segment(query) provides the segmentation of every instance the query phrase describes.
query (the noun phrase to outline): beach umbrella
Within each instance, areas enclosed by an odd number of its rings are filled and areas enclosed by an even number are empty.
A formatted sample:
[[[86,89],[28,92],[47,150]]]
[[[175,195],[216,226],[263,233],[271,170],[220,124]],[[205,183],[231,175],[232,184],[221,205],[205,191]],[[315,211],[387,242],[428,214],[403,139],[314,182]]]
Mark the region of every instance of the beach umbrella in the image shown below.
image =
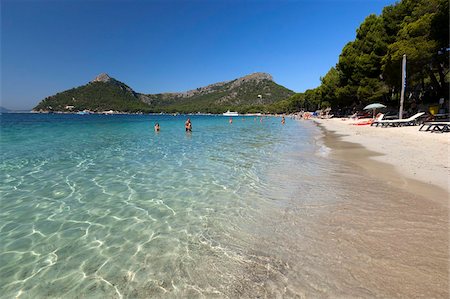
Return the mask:
[[[385,108],[386,106],[382,104],[378,103],[372,103],[374,104],[370,104],[363,108],[363,110],[368,110],[372,109],[373,111],[373,117],[375,117],[375,110],[379,108]]]

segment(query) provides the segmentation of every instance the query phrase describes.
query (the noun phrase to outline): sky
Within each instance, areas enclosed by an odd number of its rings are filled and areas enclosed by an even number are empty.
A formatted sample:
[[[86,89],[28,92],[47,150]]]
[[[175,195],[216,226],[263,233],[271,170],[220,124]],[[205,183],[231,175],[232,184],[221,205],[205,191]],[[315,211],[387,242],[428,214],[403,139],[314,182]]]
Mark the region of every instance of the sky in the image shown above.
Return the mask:
[[[356,30],[368,15],[381,13],[384,6],[395,4],[395,0],[300,0],[296,1],[228,0],[112,0],[59,0],[1,0],[1,79],[0,105],[9,109],[31,109],[43,98],[68,89],[86,84],[99,74],[104,72],[141,93],[181,92],[214,83],[231,80],[256,72],[265,72],[272,75],[275,82],[297,92],[316,87],[320,84],[320,77],[336,64],[342,49],[347,43],[355,39]]]

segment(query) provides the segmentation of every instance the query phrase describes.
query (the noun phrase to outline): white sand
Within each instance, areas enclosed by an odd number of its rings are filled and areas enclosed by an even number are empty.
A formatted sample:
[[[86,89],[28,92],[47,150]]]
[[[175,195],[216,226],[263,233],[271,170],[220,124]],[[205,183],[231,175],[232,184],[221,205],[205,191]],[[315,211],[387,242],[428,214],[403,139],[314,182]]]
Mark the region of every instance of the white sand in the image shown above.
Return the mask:
[[[419,131],[420,126],[414,126],[391,128],[370,127],[370,125],[358,126],[352,124],[362,121],[357,121],[346,119],[335,118],[333,119],[317,119],[315,121],[323,126],[326,130],[334,132],[342,136],[342,140],[359,144],[372,151],[382,154],[378,156],[374,156],[370,158],[393,165],[397,171],[405,177],[440,187],[449,193],[450,189],[450,167],[449,163],[450,133],[435,133]]]

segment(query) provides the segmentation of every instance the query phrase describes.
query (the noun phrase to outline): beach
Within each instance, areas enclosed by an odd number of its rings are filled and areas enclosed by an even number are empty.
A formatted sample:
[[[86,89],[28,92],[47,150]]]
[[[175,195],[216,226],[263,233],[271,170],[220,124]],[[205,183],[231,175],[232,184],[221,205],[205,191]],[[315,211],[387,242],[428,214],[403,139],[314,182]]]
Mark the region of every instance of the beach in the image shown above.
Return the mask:
[[[333,133],[333,138],[329,134],[326,138],[330,145],[336,148],[335,154],[344,159],[352,161],[369,171],[370,175],[377,176],[396,186],[410,190],[433,199],[448,207],[450,170],[449,163],[449,153],[450,139],[448,134],[442,133],[419,132],[419,126],[410,126],[394,128],[383,128],[366,125],[354,125],[362,120],[355,120],[336,118],[330,119],[315,119],[317,123],[327,131]],[[362,146],[369,151],[360,152],[357,145]],[[338,143],[337,139],[344,142]]]
[[[228,298],[408,298],[413,297],[448,298],[449,259],[448,208],[445,204],[445,190],[432,184],[404,177],[390,164],[371,158],[383,157],[359,144],[346,141],[324,127],[340,120],[324,121],[320,128],[312,121],[296,121],[288,118],[283,126],[280,118],[236,117],[231,125],[227,116],[190,116],[194,131],[186,133],[184,127],[186,116],[136,115],[101,115],[25,114],[20,115],[2,115],[2,148],[0,165],[3,184],[0,190],[0,238],[0,257],[4,262],[0,267],[0,298],[44,298],[48,297],[87,298],[211,297]],[[376,131],[394,132],[394,129],[366,128]],[[157,121],[161,126],[160,132],[155,132],[153,126]],[[394,177],[408,185],[398,185]],[[411,192],[415,187],[422,192]],[[382,171],[393,176],[380,175]]]
[[[341,199],[322,209],[322,215],[310,226],[328,236],[315,246],[315,250],[322,256],[331,256],[328,261],[328,273],[336,273],[344,283],[331,292],[345,297],[350,296],[397,298],[412,297],[449,298],[449,204],[448,181],[449,177],[448,158],[448,135],[423,132],[419,132],[419,126],[396,128],[379,128],[367,126],[354,126],[355,121],[336,119],[318,119],[314,121],[323,129],[322,141],[330,150],[328,157],[342,162],[340,171],[330,171],[332,175],[339,177],[342,185],[348,185],[347,193],[335,195]]]

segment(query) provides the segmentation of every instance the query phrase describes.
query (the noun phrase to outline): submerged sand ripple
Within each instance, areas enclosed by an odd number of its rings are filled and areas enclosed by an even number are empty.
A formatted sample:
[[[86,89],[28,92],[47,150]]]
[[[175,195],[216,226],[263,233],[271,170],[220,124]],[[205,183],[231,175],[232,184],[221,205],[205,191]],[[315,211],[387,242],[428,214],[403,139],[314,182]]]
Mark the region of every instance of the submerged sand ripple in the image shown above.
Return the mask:
[[[66,160],[49,161],[59,170],[54,171],[38,159],[30,160],[36,166],[23,168],[14,178],[4,176],[7,183],[3,186],[0,233],[0,298],[201,298],[408,298],[412,297],[448,298],[449,236],[448,206],[443,198],[413,194],[408,188],[409,181],[401,180],[401,188],[396,186],[396,181],[383,180],[346,160],[338,160],[326,150],[322,156],[316,156],[316,139],[310,137],[317,132],[305,124],[294,130],[248,138],[254,141],[247,151],[233,143],[220,144],[201,139],[201,145],[213,144],[202,151],[193,151],[188,159],[178,145],[172,158],[157,152],[142,154],[156,144],[130,147],[114,144],[99,153],[97,147],[87,155],[78,155],[68,169]],[[350,154],[364,160],[367,153],[353,146],[341,146]],[[197,136],[177,144],[189,146]],[[5,161],[4,167],[21,165]],[[307,134],[299,134],[304,127]],[[176,172],[184,164],[184,171]],[[91,159],[98,160],[94,166]]]

